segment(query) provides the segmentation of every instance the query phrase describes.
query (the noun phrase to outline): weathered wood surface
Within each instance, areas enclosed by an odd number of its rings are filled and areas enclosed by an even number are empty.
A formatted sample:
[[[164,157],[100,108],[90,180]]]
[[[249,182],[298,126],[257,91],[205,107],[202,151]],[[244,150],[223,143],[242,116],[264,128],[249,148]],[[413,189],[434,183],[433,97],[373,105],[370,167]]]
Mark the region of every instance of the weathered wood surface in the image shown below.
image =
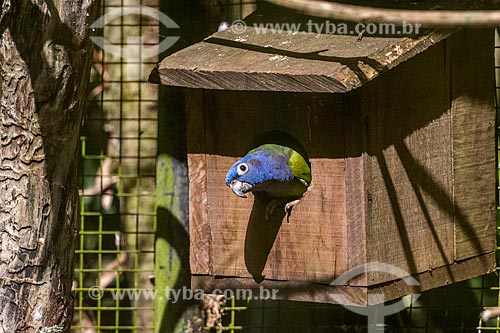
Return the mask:
[[[191,265],[193,273],[227,276],[241,276],[271,279],[287,279],[327,281],[347,267],[345,214],[343,145],[340,96],[299,95],[295,96],[270,94],[250,96],[242,92],[203,92],[202,117],[204,121],[200,121],[200,109],[188,108],[188,133],[194,133],[188,139],[191,185]],[[288,223],[282,220],[284,213],[277,209],[272,220],[266,222],[263,215],[265,207],[251,197],[245,200],[236,196],[224,184],[225,173],[238,156],[244,155],[257,134],[255,127],[260,133],[277,128],[295,134],[310,154],[315,157],[311,159],[314,183],[309,191],[293,212]],[[187,103],[194,103],[199,98],[197,91],[191,93]],[[201,168],[206,172],[206,184],[202,179]],[[339,158],[327,157],[333,151]],[[204,148],[200,136],[205,134]],[[339,134],[331,137],[332,132]]]
[[[392,281],[378,285],[371,286],[368,291],[373,294],[383,294],[386,300],[391,300],[406,295],[417,292],[418,293],[435,288],[452,284],[459,281],[463,281],[479,275],[491,273],[495,271],[495,253],[491,252],[484,255],[478,256],[452,263],[448,265],[415,274],[413,276],[420,284],[416,287],[410,286],[403,280],[398,280]]]
[[[450,40],[453,49],[458,49],[451,56],[451,75],[454,79],[451,92],[452,104],[453,157],[454,191],[454,212],[456,247],[455,252],[455,260],[461,260],[482,253],[494,251],[496,236],[496,213],[495,194],[496,190],[492,183],[495,178],[495,156],[491,152],[496,150],[495,133],[495,110],[491,84],[494,80],[494,73],[491,69],[494,63],[494,53],[490,50],[494,39],[494,30],[489,30],[472,30],[453,36]]]
[[[230,279],[220,279],[210,276],[192,276],[192,287],[195,289],[201,289],[208,293],[212,293],[217,289],[223,291],[228,290],[236,290],[245,291],[252,290],[252,299],[259,300],[271,295],[270,300],[275,290],[273,299],[282,300],[305,301],[309,302],[312,301],[326,303],[338,303],[333,295],[338,294],[344,295],[351,301],[361,305],[366,304],[368,289],[367,287],[330,286],[326,284],[311,283],[306,281],[287,281],[265,280],[258,284],[251,278],[234,277]],[[269,293],[265,291],[261,292],[260,290],[267,290]]]
[[[0,332],[62,332],[67,330],[71,322],[73,305],[71,288],[73,273],[73,256],[78,227],[78,197],[76,181],[80,127],[82,119],[92,51],[88,37],[89,27],[94,18],[98,1],[22,1],[2,0],[0,4],[0,242]]]
[[[452,149],[452,141],[449,88],[451,84],[446,56],[447,40],[428,50],[424,53],[394,69],[389,76],[383,76],[372,82],[369,88],[357,90],[352,97],[358,101],[365,128],[360,134],[364,137],[364,166],[366,225],[367,262],[377,261],[394,265],[413,274],[453,263],[454,248]],[[380,283],[392,277],[368,278],[371,284]]]
[[[228,278],[218,278],[211,276],[192,276],[192,288],[201,289],[211,294],[215,290],[239,290],[240,293],[252,290],[252,298],[256,300],[271,296],[274,292],[275,299],[299,301],[331,303],[338,303],[339,298],[336,294],[344,295],[349,301],[362,305],[368,305],[368,295],[384,295],[385,301],[396,299],[405,295],[418,293],[435,288],[451,284],[456,281],[462,281],[470,278],[472,272],[479,267],[486,267],[485,274],[495,272],[495,254],[491,253],[475,257],[453,264],[413,275],[418,282],[418,286],[409,285],[403,280],[392,281],[368,287],[358,286],[334,286],[323,284],[295,281],[281,281],[265,280],[258,284],[251,278],[234,277]],[[450,279],[450,274],[455,277],[455,281]],[[259,290],[268,290],[262,292]]]
[[[372,79],[431,47],[451,34],[450,30],[440,30],[426,34],[416,39],[408,37],[366,37],[359,41],[357,36],[349,35],[317,34],[308,32],[290,33],[263,33],[250,26],[242,33],[235,33],[230,29],[214,34],[203,41],[180,51],[164,59],[158,66],[154,79],[162,84],[192,88],[235,90],[316,92],[346,92],[359,87]]]
[[[365,202],[368,198],[366,191],[366,184],[367,180],[365,175],[366,164],[363,149],[367,145],[366,138],[363,134],[368,124],[365,121],[365,116],[362,114],[360,105],[365,102],[357,98],[344,98],[344,103],[343,108],[350,111],[344,113],[345,152],[346,204],[347,244],[348,267],[352,268],[366,263],[367,253],[367,227],[365,221],[367,221],[367,205]],[[368,275],[364,274],[349,282],[353,285],[359,285],[364,286],[368,285],[367,276]]]
[[[205,152],[205,132],[203,119],[205,114],[199,111],[203,109],[203,94],[201,90],[191,90],[186,92],[186,118],[187,128],[194,128],[198,129],[189,136],[189,150],[200,153],[193,153],[188,154],[189,175],[189,217],[190,249],[190,269],[192,274],[208,274],[213,275],[213,269],[210,264],[210,258],[213,254],[213,243],[210,225],[205,221],[208,221],[208,215],[207,160],[206,154],[201,152]]]
[[[359,253],[354,244],[366,243],[366,262],[378,261],[395,265],[413,274],[448,266],[458,261],[495,252],[495,189],[492,182],[495,176],[494,106],[491,88],[493,61],[493,30],[464,30],[391,71],[391,75],[381,77],[350,95],[353,113],[348,116],[354,122],[365,126],[359,133],[361,140],[352,140],[362,145],[363,161],[351,161],[351,165],[362,164],[363,178],[358,181],[359,169],[348,170],[347,179],[354,179],[347,186],[347,192],[356,191],[360,181],[364,184],[363,206],[350,214],[366,214],[364,235],[353,230],[362,229],[353,219],[347,224],[352,236],[348,247]],[[357,285],[375,284],[390,280],[388,276],[368,274],[367,278],[352,282]],[[490,267],[482,265],[471,269],[462,276],[474,277],[487,271]],[[350,267],[359,262],[359,255],[350,256]],[[449,270],[449,282],[461,280]]]
[[[491,72],[493,46],[490,32],[461,31],[362,87],[346,94],[331,94],[203,90],[191,91],[188,97],[188,146],[191,176],[191,262],[193,274],[233,278],[252,278],[257,282],[268,283],[272,280],[289,281],[290,285],[297,283],[329,283],[349,268],[375,261],[391,264],[421,278],[425,289],[491,272],[495,250],[494,115],[490,75],[486,78],[476,73]],[[303,200],[294,208],[289,223],[279,213],[266,223],[262,217],[263,206],[256,201],[236,197],[224,184],[224,176],[231,164],[248,151],[250,142],[261,133],[276,129],[290,133],[304,145],[312,164],[313,182]],[[352,287],[378,288],[387,284],[387,295],[398,295],[401,288],[393,275],[368,273],[350,281]],[[471,69],[462,64],[472,62],[463,50],[464,45],[482,55]],[[312,296],[309,300],[322,301],[322,297]],[[439,280],[431,273],[440,271]],[[474,88],[465,82],[474,82]]]

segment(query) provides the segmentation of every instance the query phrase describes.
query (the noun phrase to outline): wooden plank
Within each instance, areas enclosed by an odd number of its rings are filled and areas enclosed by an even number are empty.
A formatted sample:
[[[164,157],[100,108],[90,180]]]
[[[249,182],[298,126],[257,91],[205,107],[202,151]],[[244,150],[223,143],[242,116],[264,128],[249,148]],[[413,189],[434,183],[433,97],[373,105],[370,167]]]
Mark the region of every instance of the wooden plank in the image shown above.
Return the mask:
[[[384,301],[394,300],[408,294],[418,293],[438,287],[447,285],[474,277],[479,270],[485,274],[495,271],[495,252],[454,263],[447,267],[440,267],[413,275],[420,285],[414,286],[408,285],[405,281],[401,280],[387,282],[369,287],[349,286],[331,286],[327,284],[322,284],[292,281],[277,281],[265,280],[259,284],[250,278],[218,278],[211,276],[192,276],[192,289],[201,290],[208,293],[213,293],[216,289],[222,292],[230,290],[236,295],[241,295],[249,290],[253,290],[252,299],[261,299],[269,295],[275,295],[274,299],[326,303],[336,303],[335,294],[341,294],[357,304],[368,304],[368,294],[375,295],[384,295]],[[380,296],[371,300],[381,300]]]
[[[424,291],[465,280],[478,276],[479,271],[481,275],[490,273],[495,271],[495,253],[491,252],[480,256],[475,257],[459,262],[455,262],[447,266],[422,272],[414,276],[420,285],[416,287],[409,286],[401,280],[391,282],[371,287],[369,293],[374,294],[383,294],[386,300],[392,300],[411,293],[420,293]]]
[[[455,215],[456,253],[456,260],[460,260],[495,250],[496,209],[495,200],[495,125],[494,92],[492,86],[494,79],[494,28],[485,30],[466,30],[454,36],[449,40],[453,50],[451,62],[451,73],[453,80],[451,92],[452,96],[454,192]]]
[[[256,283],[252,278],[218,278],[207,276],[192,276],[192,289],[197,290],[202,290],[208,293],[213,293],[215,290],[228,293],[234,291],[235,296],[238,292],[241,295],[245,292],[252,290],[251,299],[255,300],[264,299],[262,296],[272,295],[269,299],[298,301],[309,302],[330,303],[335,304],[337,295],[344,295],[349,299],[358,304],[366,304],[368,288],[363,287],[330,286],[327,284],[322,284],[294,281],[287,281],[265,280],[260,283]]]
[[[365,131],[361,135],[366,136],[366,153],[364,163],[366,175],[366,216],[367,262],[377,261],[394,265],[414,274],[452,263],[454,251],[451,146],[451,129],[449,89],[449,74],[447,67],[445,43],[441,43],[391,71],[391,76],[384,76],[352,94],[351,98],[358,99],[365,116]],[[393,278],[378,274],[367,277],[370,284],[376,284]]]
[[[265,33],[254,27],[247,27],[245,33],[235,33],[230,29],[214,34],[203,41],[180,51],[164,59],[152,74],[150,80],[161,84],[193,88],[237,90],[309,92],[346,92],[356,88],[434,45],[452,34],[451,30],[434,31],[418,38],[400,37],[366,37],[358,43],[356,35],[317,34],[308,32],[300,33]]]
[[[205,93],[205,130],[207,134],[207,177],[208,219],[213,238],[213,262],[215,275],[277,279],[327,281],[347,268],[345,201],[344,159],[342,109],[339,96],[329,95],[305,95],[229,92],[210,91]],[[264,207],[254,202],[252,196],[245,200],[234,195],[224,184],[224,177],[231,164],[248,151],[250,143],[260,134],[273,129],[280,129],[294,135],[304,146],[310,157],[313,175],[312,185],[301,202],[293,210],[288,224],[284,218],[284,212],[277,211],[271,220],[266,222],[263,217]],[[192,190],[199,191],[199,187]]]
[[[366,225],[367,221],[366,188],[366,179],[367,175],[364,162],[366,158],[365,153],[367,145],[365,131],[365,116],[362,112],[360,105],[363,101],[356,98],[344,98],[344,115],[345,151],[346,173],[346,208],[348,255],[349,268],[353,268],[359,265],[366,263],[367,257],[367,240]],[[351,285],[362,286],[368,286],[367,275],[364,274],[349,282]]]
[[[208,215],[207,204],[206,157],[205,153],[188,153],[189,197],[190,259],[190,269],[193,274],[212,274],[213,270],[211,266],[210,257],[212,250],[212,242],[211,231],[207,216]],[[203,94],[201,90],[186,90],[186,127],[189,134],[187,140],[188,151],[199,152],[205,151],[205,137],[203,113]]]

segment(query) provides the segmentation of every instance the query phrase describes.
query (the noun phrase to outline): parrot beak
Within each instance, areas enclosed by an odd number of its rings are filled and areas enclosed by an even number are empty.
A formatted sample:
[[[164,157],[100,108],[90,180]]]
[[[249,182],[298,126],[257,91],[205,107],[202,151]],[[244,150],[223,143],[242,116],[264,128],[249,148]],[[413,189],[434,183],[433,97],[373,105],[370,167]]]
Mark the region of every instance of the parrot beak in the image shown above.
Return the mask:
[[[248,183],[243,182],[236,180],[232,180],[229,186],[233,192],[234,193],[238,196],[243,198],[247,198],[248,197],[244,194],[248,192],[252,189],[252,185]]]

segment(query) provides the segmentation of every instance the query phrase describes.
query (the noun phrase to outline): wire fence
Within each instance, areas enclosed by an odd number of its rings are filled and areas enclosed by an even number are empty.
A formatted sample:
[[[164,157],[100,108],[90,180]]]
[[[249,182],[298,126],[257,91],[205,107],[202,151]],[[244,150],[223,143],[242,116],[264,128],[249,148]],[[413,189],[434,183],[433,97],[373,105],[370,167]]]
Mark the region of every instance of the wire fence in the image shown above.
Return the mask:
[[[75,259],[74,289],[76,294],[72,332],[153,332],[153,310],[154,284],[149,280],[154,271],[154,245],[156,226],[155,195],[155,172],[158,119],[158,87],[147,82],[148,75],[160,59],[154,57],[146,58],[141,55],[143,49],[157,46],[161,38],[158,20],[142,15],[122,15],[95,32],[119,48],[122,54],[111,54],[98,48],[95,52],[87,114],[81,139],[81,158],[79,172],[81,195],[81,229]],[[405,310],[386,319],[386,331],[401,332],[469,332],[479,330],[486,332],[500,332],[500,322],[498,318],[485,322],[478,321],[478,315],[485,307],[500,306],[500,282],[497,275],[491,274],[424,293],[416,303],[406,298],[408,306]],[[336,305],[280,301],[237,301],[232,299],[226,302],[222,331],[251,333],[286,332],[366,332],[368,323],[365,318]],[[250,14],[256,6],[254,1],[214,1],[224,20],[230,22]],[[141,5],[159,9],[160,0],[102,0],[102,15],[113,9]],[[500,95],[500,38],[496,35],[496,93]],[[497,115],[500,108],[497,102]]]
[[[129,294],[121,295],[117,291],[149,292],[154,288],[148,277],[153,273],[155,225],[155,165],[156,159],[158,87],[147,83],[147,77],[157,62],[157,58],[144,59],[140,56],[143,48],[156,47],[159,41],[158,21],[143,15],[124,15],[110,22],[95,34],[100,35],[120,49],[120,54],[114,54],[95,48],[91,84],[92,88],[89,92],[87,114],[81,139],[80,183],[81,193],[81,224],[79,240],[75,256],[75,269],[74,288],[76,292],[75,312],[72,330],[76,332],[152,332],[153,312],[152,299]],[[116,8],[124,8],[131,5],[158,6],[157,1],[136,1],[102,0],[102,15]],[[137,39],[130,36],[142,36]]]

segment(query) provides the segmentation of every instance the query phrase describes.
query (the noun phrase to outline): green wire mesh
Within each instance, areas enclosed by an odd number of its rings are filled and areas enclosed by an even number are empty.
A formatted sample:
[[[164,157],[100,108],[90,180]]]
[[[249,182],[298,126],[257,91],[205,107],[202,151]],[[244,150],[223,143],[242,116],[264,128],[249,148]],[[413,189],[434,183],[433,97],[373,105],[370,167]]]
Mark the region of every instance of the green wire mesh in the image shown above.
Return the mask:
[[[147,83],[147,77],[159,59],[123,58],[98,49],[94,54],[94,64],[86,118],[81,140],[82,144],[79,174],[81,193],[81,227],[75,257],[74,289],[76,294],[72,332],[153,332],[153,310],[154,287],[149,278],[154,271],[154,242],[156,226],[155,197],[155,171],[158,118],[158,87]],[[484,332],[500,332],[500,319],[496,318],[484,323],[477,319],[479,314],[485,307],[500,306],[500,281],[497,275],[491,274],[424,293],[418,301],[412,304],[409,300],[407,309],[386,319],[387,331],[403,332],[469,332],[477,330]],[[278,301],[250,301],[230,299],[226,302],[221,331],[266,333],[277,332],[366,332],[366,319],[336,305]],[[104,36],[111,43],[137,52],[146,47],[157,45],[160,39],[158,21],[136,15],[122,17],[114,20],[94,34]],[[255,6],[255,2],[231,1],[215,1],[213,5],[221,8],[222,16],[229,22],[249,14]],[[160,0],[102,0],[102,14],[111,9],[137,5],[159,8]],[[496,58],[500,59],[500,43],[497,35]],[[500,60],[497,61],[496,74],[498,82],[500,71]],[[496,91],[500,92],[500,83],[496,84]]]
[[[157,117],[158,87],[147,83],[147,77],[157,62],[157,58],[143,59],[139,56],[132,58],[121,57],[96,48],[87,105],[87,113],[82,134],[81,159],[79,171],[81,194],[80,216],[81,220],[79,239],[75,255],[74,288],[76,295],[72,332],[152,332],[153,286],[148,277],[153,273],[155,225],[155,169],[157,138]],[[122,49],[123,57],[135,51],[140,55],[141,48],[158,44],[158,21],[139,15],[130,15],[117,18],[95,33]],[[102,4],[102,15],[111,9],[134,5],[154,6],[155,1],[137,1],[133,3],[117,0],[104,0]],[[142,36],[135,39],[128,36]]]
[[[159,59],[155,57],[145,59],[141,58],[141,50],[155,46],[161,41],[159,21],[144,15],[124,15],[109,22],[101,29],[97,29],[93,35],[102,37],[123,50],[119,56],[96,47],[87,104],[87,113],[81,139],[81,157],[79,172],[81,195],[80,208],[81,224],[78,243],[75,253],[75,271],[73,288],[76,293],[72,332],[153,332],[153,312],[154,286],[150,280],[154,270],[154,243],[156,227],[155,194],[155,173],[158,119],[158,86],[149,84],[147,78]],[[129,8],[140,5],[160,10],[160,0],[101,0],[101,16],[114,9]],[[245,3],[238,1],[214,2],[226,18],[239,18],[256,5],[252,2]],[[227,329],[236,327],[234,313],[243,307],[227,307],[232,322]]]

